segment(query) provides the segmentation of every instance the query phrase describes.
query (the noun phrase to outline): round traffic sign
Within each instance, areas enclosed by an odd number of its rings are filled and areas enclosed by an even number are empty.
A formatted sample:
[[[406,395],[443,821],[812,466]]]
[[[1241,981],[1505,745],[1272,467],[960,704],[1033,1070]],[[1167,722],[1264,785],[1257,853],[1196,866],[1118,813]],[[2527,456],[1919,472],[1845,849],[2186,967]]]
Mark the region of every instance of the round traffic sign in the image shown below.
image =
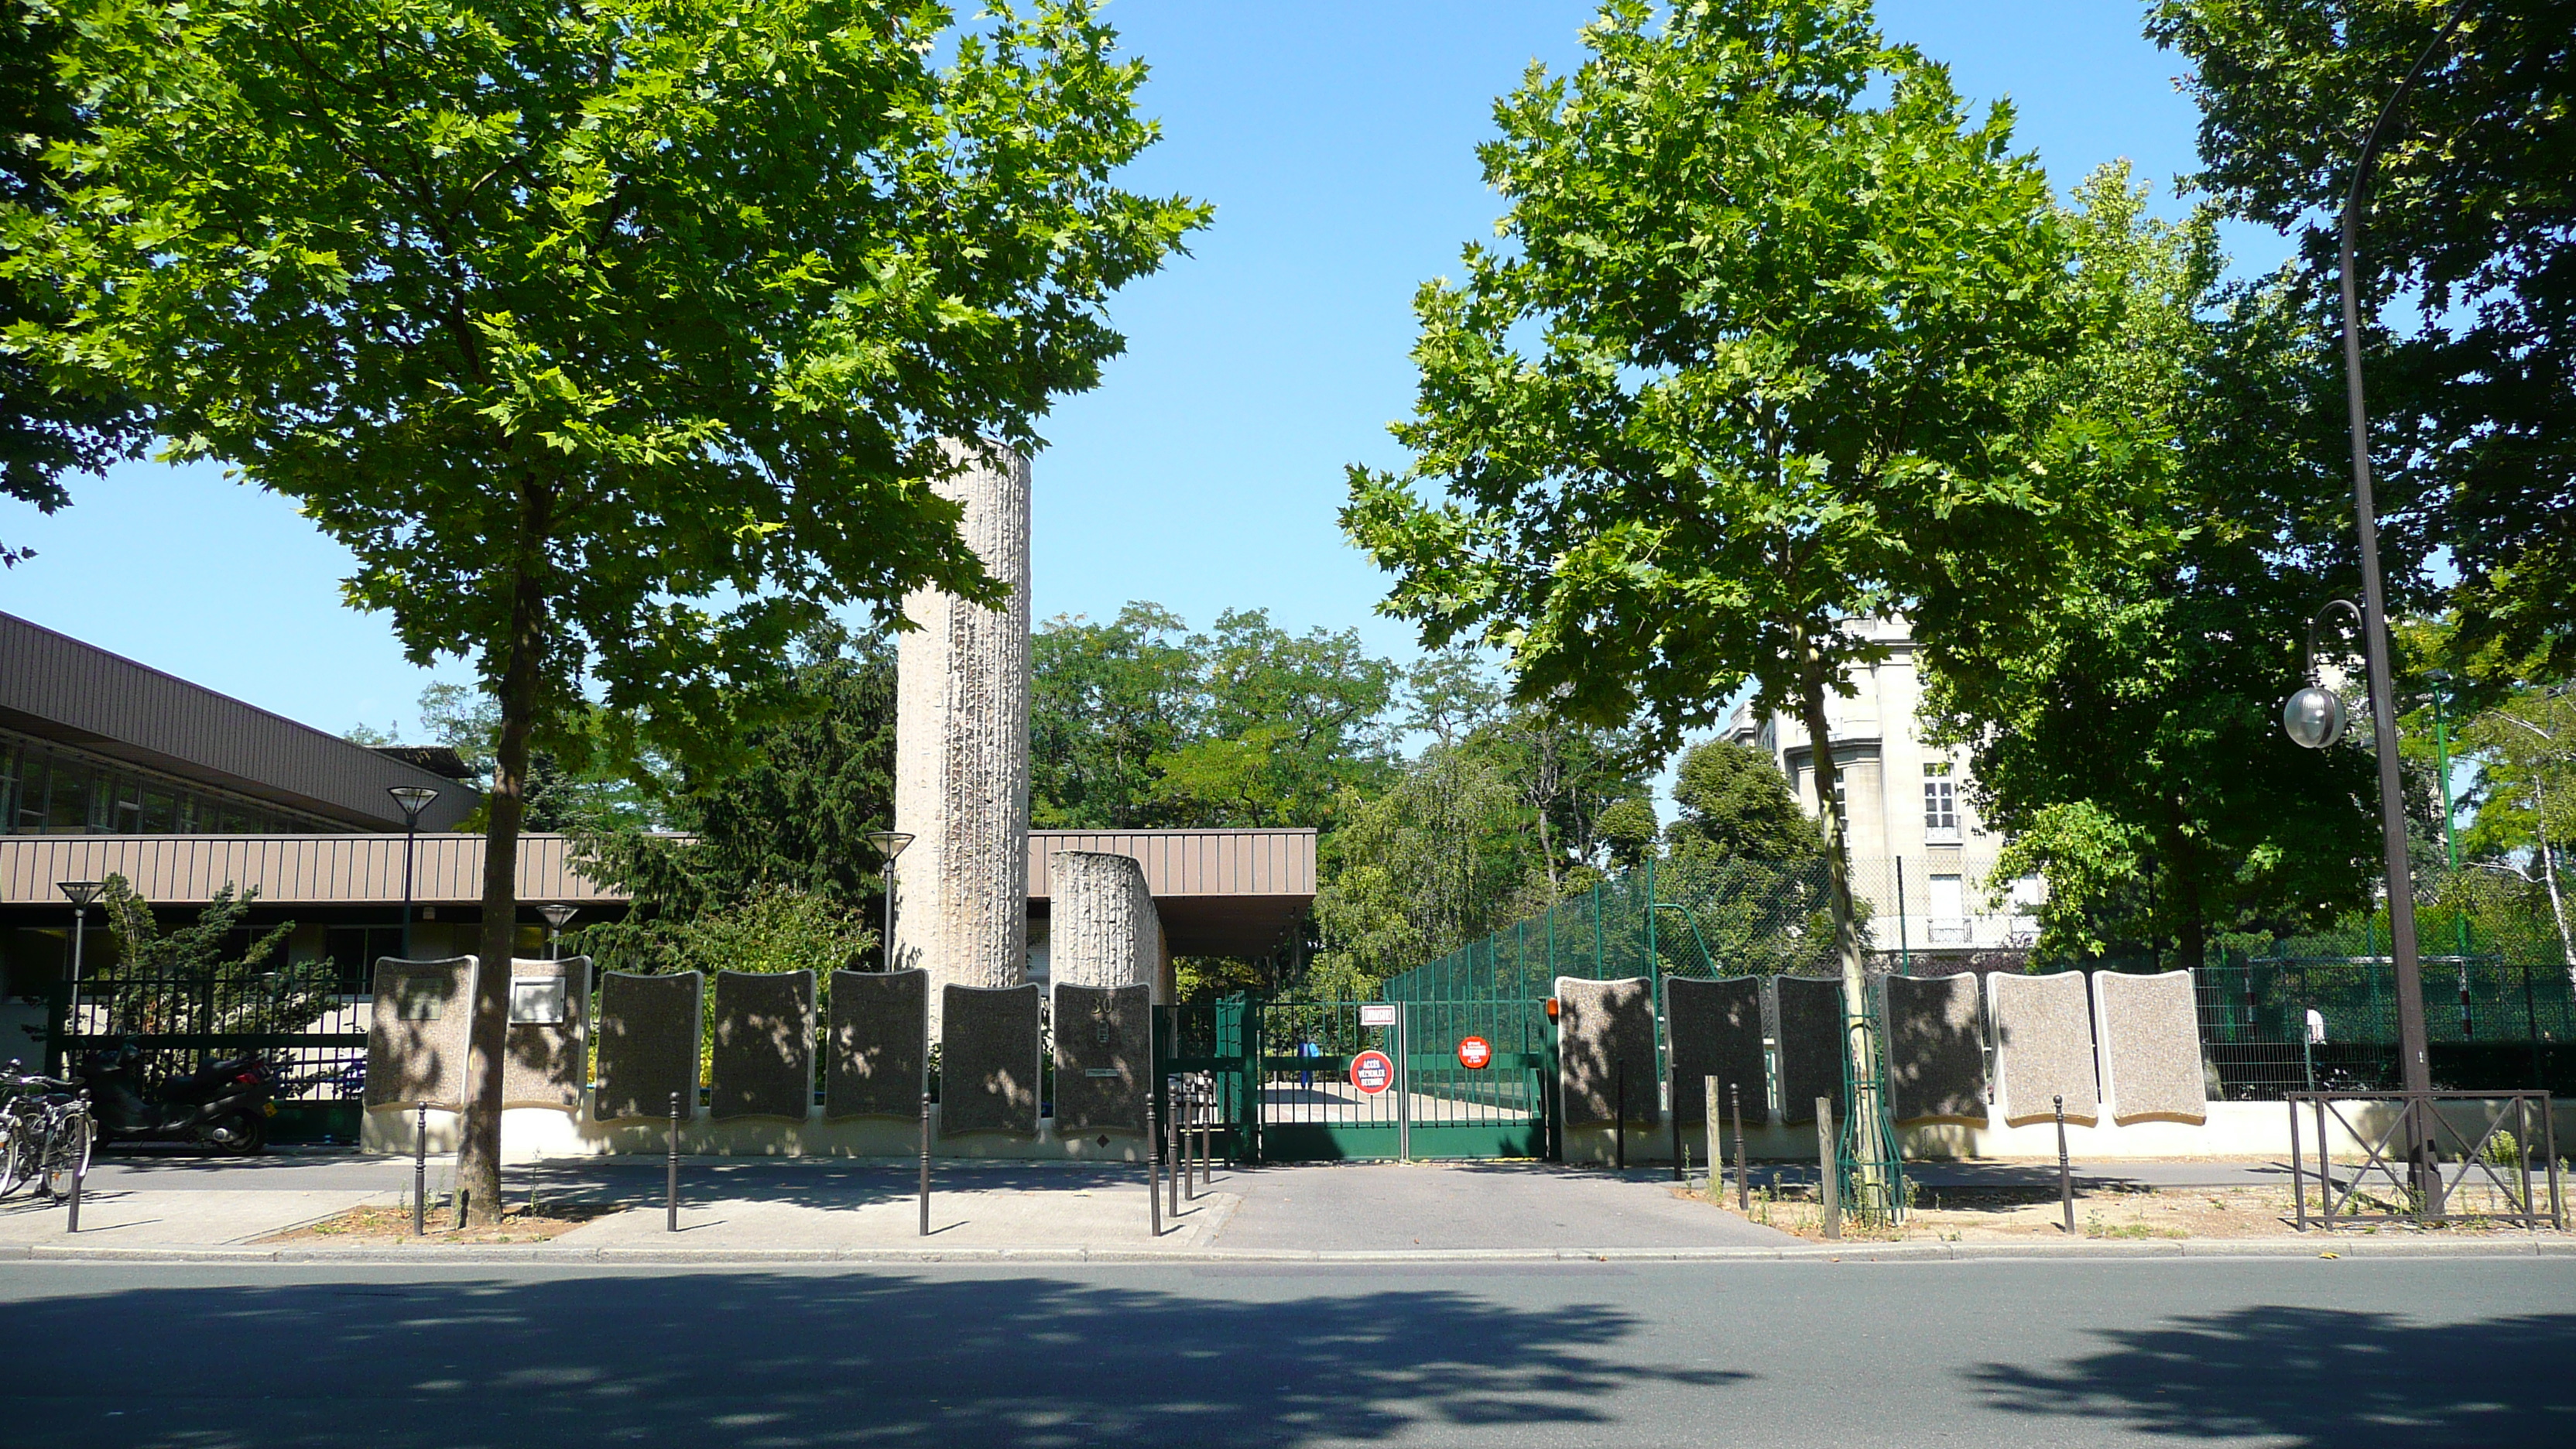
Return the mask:
[[[1350,1077],[1355,1087],[1363,1093],[1372,1095],[1384,1092],[1391,1086],[1394,1076],[1394,1063],[1385,1053],[1370,1049],[1354,1056],[1350,1068]]]
[[[1471,1035],[1460,1039],[1457,1048],[1457,1057],[1461,1064],[1468,1069],[1484,1069],[1492,1061],[1493,1050],[1490,1042],[1480,1036]]]

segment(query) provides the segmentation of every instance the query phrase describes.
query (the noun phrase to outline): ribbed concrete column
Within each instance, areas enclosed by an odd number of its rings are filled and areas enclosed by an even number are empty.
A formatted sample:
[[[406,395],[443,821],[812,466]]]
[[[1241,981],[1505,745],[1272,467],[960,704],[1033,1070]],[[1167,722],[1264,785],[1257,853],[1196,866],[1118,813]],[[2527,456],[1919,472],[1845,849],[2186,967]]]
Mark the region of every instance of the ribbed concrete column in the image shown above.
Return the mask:
[[[898,862],[897,966],[929,971],[930,1039],[939,1040],[944,987],[1001,988],[1020,985],[1025,975],[1029,766],[1029,559],[1030,475],[1026,460],[996,448],[937,489],[963,506],[962,536],[1012,595],[998,611],[977,607],[932,589],[909,595],[904,612],[919,628],[899,635],[895,828],[917,837]]]
[[[1158,912],[1138,861],[1121,854],[1066,851],[1052,854],[1049,860],[1051,978],[1056,984],[1104,988],[1150,986],[1158,1003],[1165,999],[1166,987],[1162,981],[1163,939]]]

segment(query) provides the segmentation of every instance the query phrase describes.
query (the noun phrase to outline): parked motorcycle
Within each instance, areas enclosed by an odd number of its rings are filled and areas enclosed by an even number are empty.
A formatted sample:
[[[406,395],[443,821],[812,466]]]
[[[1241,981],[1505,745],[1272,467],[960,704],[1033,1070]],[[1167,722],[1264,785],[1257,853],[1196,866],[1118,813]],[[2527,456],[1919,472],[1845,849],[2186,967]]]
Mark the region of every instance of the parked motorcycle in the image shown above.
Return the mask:
[[[138,1052],[131,1047],[94,1056],[76,1074],[88,1091],[101,1142],[136,1141],[193,1141],[227,1153],[256,1154],[265,1147],[269,1119],[276,1114],[274,1073],[266,1062],[255,1054],[208,1063],[192,1074],[171,1077],[157,1089],[148,1089],[140,1076]]]

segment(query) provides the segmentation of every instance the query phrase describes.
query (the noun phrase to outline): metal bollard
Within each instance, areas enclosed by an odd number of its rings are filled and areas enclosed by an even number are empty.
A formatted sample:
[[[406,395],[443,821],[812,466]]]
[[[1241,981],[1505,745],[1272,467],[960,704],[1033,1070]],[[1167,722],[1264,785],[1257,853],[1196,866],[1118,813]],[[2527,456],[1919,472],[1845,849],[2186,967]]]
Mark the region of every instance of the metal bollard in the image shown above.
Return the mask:
[[[1625,1124],[1626,1118],[1625,1079],[1625,1064],[1623,1059],[1614,1063],[1614,1098],[1613,1103],[1615,1158],[1615,1168],[1623,1174],[1625,1169]]]
[[[1729,1083],[1731,1113],[1736,1149],[1736,1174],[1740,1211],[1749,1214],[1749,1182],[1745,1141],[1741,1118],[1739,1084]]]
[[[676,1233],[679,1229],[678,1221],[679,1147],[682,1116],[682,1094],[676,1090],[670,1096],[670,1114],[666,1179],[666,1231]]]
[[[2064,1232],[2071,1237],[2076,1232],[2063,1098],[2060,1094],[2052,1098],[2055,1118],[2058,1152],[2058,1173],[2060,1181],[2063,1227]]]
[[[416,1106],[415,1139],[415,1179],[414,1190],[413,1237],[425,1236],[426,1149],[426,1114],[429,1104],[424,1101]]]
[[[1166,1178],[1169,1196],[1167,1211],[1176,1221],[1179,1214],[1184,1170],[1182,1159],[1182,1134],[1180,1126],[1181,1107],[1179,1093],[1175,1087],[1167,1089],[1168,1117],[1166,1132],[1169,1142]]]
[[[1148,1193],[1151,1236],[1158,1239],[1162,1231],[1162,1188],[1159,1171],[1159,1139],[1152,1093],[1148,1091],[1145,1102],[1145,1158],[1148,1169]]]
[[[1816,1116],[1821,1162],[1820,1197],[1823,1236],[1829,1240],[1839,1240],[1841,1236],[1837,1140],[1834,1132],[1832,1100],[1820,1096],[1816,1101]]]
[[[78,1117],[79,1129],[78,1154],[74,1160],[67,1206],[67,1234],[76,1234],[79,1230],[80,1206],[93,1127],[88,1112],[87,1092],[81,1094],[81,1111]],[[2526,1202],[2529,1195],[2526,1183]]]
[[[920,1121],[918,1201],[919,1199],[919,1235],[927,1236],[931,1234],[930,1219],[931,1126],[932,1096],[927,1090],[921,1096]]]
[[[1674,1181],[1682,1183],[1687,1188],[1688,1174],[1682,1146],[1682,1138],[1679,1117],[1678,1080],[1668,1063],[1665,1077],[1661,1085],[1668,1117],[1668,1128],[1672,1150]]]

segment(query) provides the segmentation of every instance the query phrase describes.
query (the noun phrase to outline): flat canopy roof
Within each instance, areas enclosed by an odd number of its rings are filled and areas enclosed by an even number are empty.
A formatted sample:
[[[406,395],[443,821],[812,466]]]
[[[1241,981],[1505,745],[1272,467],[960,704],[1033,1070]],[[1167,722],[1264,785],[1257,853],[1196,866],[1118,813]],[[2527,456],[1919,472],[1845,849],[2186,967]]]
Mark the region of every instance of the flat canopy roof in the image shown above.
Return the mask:
[[[473,811],[480,797],[472,786],[294,721],[6,613],[0,613],[0,726],[338,821],[355,830],[401,829],[404,816],[387,792],[392,786],[420,786],[440,794],[421,814],[424,830],[444,830]]]
[[[159,906],[201,905],[227,884],[257,888],[263,905],[397,904],[402,900],[403,836],[367,835],[0,836],[0,906],[65,908],[55,882],[123,874],[142,898]],[[1029,896],[1038,911],[1048,899],[1050,857],[1065,850],[1127,855],[1138,860],[1157,903],[1169,948],[1182,955],[1260,955],[1272,949],[1309,907],[1316,888],[1316,832],[1310,828],[1269,830],[1031,831],[1029,841]],[[521,837],[517,887],[521,901],[614,904],[627,895],[586,878],[573,862],[571,842],[561,834],[531,834]],[[414,899],[422,904],[471,905],[479,900],[484,843],[480,836],[439,833],[419,836],[414,866]]]

